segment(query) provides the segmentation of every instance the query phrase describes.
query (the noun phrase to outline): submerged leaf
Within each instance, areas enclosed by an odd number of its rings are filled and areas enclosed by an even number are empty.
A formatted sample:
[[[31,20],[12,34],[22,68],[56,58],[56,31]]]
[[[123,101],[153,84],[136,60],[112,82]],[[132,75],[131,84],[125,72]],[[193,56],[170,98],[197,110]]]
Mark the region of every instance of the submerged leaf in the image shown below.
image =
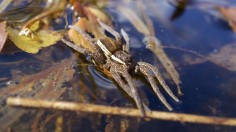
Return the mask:
[[[75,57],[73,57],[69,59],[66,59],[55,65],[45,70],[38,73],[36,73],[32,75],[28,75],[14,79],[13,82],[18,82],[18,84],[14,84],[7,86],[9,87],[1,88],[0,91],[0,128],[6,128],[14,122],[18,120],[21,116],[28,112],[27,110],[21,109],[17,109],[6,106],[5,99],[12,96],[25,97],[30,97],[40,99],[55,100],[57,99],[65,92],[66,88],[64,88],[63,83],[73,79],[74,69],[72,68]]]
[[[19,35],[19,30],[9,27],[8,26],[7,31],[9,35],[9,38],[13,41],[16,46],[26,52],[31,53],[37,53],[41,48],[46,47],[47,47],[54,44],[59,40],[60,40],[62,36],[59,33],[55,32],[50,33],[50,31],[43,30],[37,31],[39,32],[34,32],[35,38],[37,39],[31,38],[33,37],[23,36]]]
[[[4,45],[7,38],[7,34],[5,30],[6,24],[6,22],[1,22],[0,25],[0,53]]]
[[[190,50],[184,50],[194,55],[198,56],[198,58],[194,57],[187,55],[189,56],[184,56],[183,59],[185,63],[192,65],[204,63],[204,62],[209,61],[219,66],[231,71],[236,71],[236,44],[228,44],[219,49],[217,53],[212,53],[206,56],[198,54],[198,53],[193,52]]]
[[[231,71],[236,71],[236,44],[231,44],[227,45],[220,49],[218,53],[214,54],[210,54],[208,57],[208,59],[214,63]]]

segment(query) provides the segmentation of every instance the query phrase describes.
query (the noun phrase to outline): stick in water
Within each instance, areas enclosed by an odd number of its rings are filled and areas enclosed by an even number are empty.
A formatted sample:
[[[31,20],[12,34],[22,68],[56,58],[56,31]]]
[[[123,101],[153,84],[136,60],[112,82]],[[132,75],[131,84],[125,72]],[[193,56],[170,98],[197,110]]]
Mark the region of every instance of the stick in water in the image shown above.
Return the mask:
[[[95,113],[113,115],[129,116],[136,117],[142,117],[142,116],[139,110],[135,109],[127,108],[120,108],[116,107],[106,106],[91,104],[76,103],[72,102],[60,101],[48,101],[37,99],[23,98],[9,97],[7,100],[7,105],[14,106],[22,107],[35,108],[41,108],[58,110],[73,111],[78,111],[82,112]],[[150,118],[164,120],[175,121],[193,123],[206,124],[221,125],[236,126],[236,118],[230,118],[216,117],[204,116],[188,114],[184,114],[165,112],[154,111],[150,112],[147,112],[145,117]]]

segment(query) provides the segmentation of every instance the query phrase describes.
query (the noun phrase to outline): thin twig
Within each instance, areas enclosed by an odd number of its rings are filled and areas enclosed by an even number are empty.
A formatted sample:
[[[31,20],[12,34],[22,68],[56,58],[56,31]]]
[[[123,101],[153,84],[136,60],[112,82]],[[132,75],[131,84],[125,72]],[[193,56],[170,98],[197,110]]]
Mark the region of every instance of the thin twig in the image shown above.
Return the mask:
[[[9,97],[7,100],[7,104],[11,106],[16,106],[32,108],[41,108],[59,110],[76,111],[85,112],[96,113],[114,115],[129,116],[138,117],[142,117],[140,110],[136,109],[126,108],[122,108],[107,106],[98,105],[90,104],[77,103],[61,101],[46,101],[37,99],[23,98]],[[236,126],[236,118],[230,118],[216,117],[204,116],[188,114],[184,114],[165,112],[154,111],[150,112],[147,112],[146,115],[147,118],[151,118],[155,119],[166,120],[184,122],[195,123],[204,124],[225,125],[232,126]]]

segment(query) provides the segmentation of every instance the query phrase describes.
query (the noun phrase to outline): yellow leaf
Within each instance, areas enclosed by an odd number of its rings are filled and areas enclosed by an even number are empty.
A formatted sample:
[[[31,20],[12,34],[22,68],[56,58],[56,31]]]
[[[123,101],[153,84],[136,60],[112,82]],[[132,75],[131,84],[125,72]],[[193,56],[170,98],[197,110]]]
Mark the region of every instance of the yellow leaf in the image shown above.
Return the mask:
[[[61,34],[55,32],[53,33],[48,32],[50,31],[41,30],[37,32],[34,32],[35,38],[37,39],[34,39],[28,36],[23,36],[19,35],[19,33],[20,31],[16,29],[11,29],[13,28],[9,27],[8,26],[7,31],[9,35],[10,40],[13,41],[16,46],[26,52],[31,53],[37,53],[41,48],[46,47],[47,47],[54,44],[59,40],[62,38]]]
[[[36,21],[31,27],[30,25],[30,30],[33,31],[35,31],[39,29],[40,25],[40,21]]]

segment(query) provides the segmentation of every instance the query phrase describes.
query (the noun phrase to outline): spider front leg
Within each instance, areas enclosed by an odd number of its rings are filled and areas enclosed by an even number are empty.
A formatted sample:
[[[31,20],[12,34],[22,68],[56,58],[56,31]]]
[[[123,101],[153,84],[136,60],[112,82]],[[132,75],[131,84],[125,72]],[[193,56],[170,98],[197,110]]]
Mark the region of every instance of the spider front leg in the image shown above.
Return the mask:
[[[78,52],[84,54],[91,54],[87,49],[82,47],[78,45],[76,45],[73,43],[64,39],[61,39],[62,41],[63,42],[68,46],[72,48]]]
[[[177,102],[179,102],[179,99],[175,96],[171,90],[167,85],[164,80],[161,76],[157,68],[148,63],[144,62],[138,62],[138,65],[137,65],[135,70],[136,72],[139,71],[144,75],[151,85],[152,88],[162,103],[166,106],[168,110],[172,111],[172,108],[160,91],[156,83],[155,78],[158,80],[161,85],[165,90],[168,94],[170,96]]]
[[[130,44],[129,40],[130,41],[128,34],[124,31],[126,30],[121,29],[121,33],[126,42],[126,44],[123,49],[123,51],[127,51],[125,52],[129,53]]]
[[[76,26],[72,25],[69,25],[68,27],[75,30],[76,31],[84,37],[93,47],[93,48],[97,48],[96,47],[95,45],[96,45],[93,38],[92,38],[84,31],[80,28]]]
[[[105,30],[107,31],[114,36],[118,44],[121,45],[121,38],[120,34],[110,27],[98,19],[98,22],[101,27]],[[129,41],[129,37],[127,33],[122,29],[121,28],[121,33],[123,37],[126,42],[126,45],[124,45],[123,50],[124,52],[125,50],[128,54],[129,50],[129,44],[130,46]]]
[[[114,36],[118,44],[121,45],[121,38],[120,34],[110,27],[104,23],[100,20],[98,18],[98,22],[101,27],[105,30],[107,31]]]
[[[113,78],[119,85],[129,96],[133,98],[138,108],[141,112],[142,116],[145,116],[145,112],[150,112],[150,110],[141,100],[137,90],[132,82],[132,78],[129,73],[128,74],[127,67],[125,65],[121,65],[111,61],[107,64],[110,68],[110,72]],[[123,81],[125,80],[128,84],[128,85]],[[122,78],[123,76],[124,80]]]

